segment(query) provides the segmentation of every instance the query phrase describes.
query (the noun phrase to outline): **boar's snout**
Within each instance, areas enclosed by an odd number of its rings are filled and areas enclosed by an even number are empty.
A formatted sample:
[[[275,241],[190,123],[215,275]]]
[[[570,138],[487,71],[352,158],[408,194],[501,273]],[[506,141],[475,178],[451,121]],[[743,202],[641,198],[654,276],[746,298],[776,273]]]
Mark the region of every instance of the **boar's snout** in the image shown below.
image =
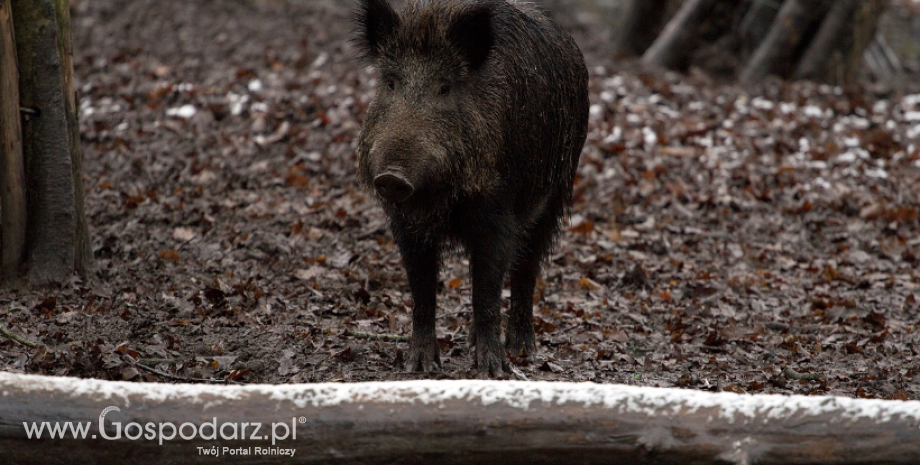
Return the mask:
[[[404,201],[410,197],[414,191],[414,187],[403,174],[395,171],[388,171],[375,177],[373,183],[376,191],[383,199],[393,202],[399,203]]]

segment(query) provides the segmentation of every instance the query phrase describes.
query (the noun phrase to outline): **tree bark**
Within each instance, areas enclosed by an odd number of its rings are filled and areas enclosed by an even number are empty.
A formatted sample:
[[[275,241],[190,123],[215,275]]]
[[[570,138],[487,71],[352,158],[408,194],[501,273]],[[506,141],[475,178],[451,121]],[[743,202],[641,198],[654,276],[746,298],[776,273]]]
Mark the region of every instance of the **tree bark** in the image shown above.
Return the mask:
[[[28,192],[27,260],[29,284],[46,285],[67,281],[75,271],[84,272],[87,242],[82,216],[82,185],[79,172],[80,166],[79,143],[74,100],[72,58],[69,53],[70,31],[60,27],[69,25],[68,12],[57,12],[57,7],[66,7],[67,3],[56,0],[13,0],[12,5],[16,31],[17,52],[20,72],[20,98],[23,105],[36,111],[23,120],[23,149]]]
[[[807,79],[836,84],[842,84],[854,81],[866,49],[871,43],[875,35],[877,22],[887,3],[882,0],[837,0],[823,21],[819,30],[802,57],[794,74],[795,79]]]
[[[25,175],[22,150],[19,91],[15,40],[14,35],[10,0],[0,0],[0,164],[0,233],[0,284],[14,280],[19,276],[24,257],[27,219],[25,184]]]
[[[742,46],[742,59],[746,59],[750,57],[769,32],[770,27],[777,15],[781,4],[780,0],[754,0],[743,17],[739,29],[739,34]]]
[[[757,83],[771,74],[782,78],[806,78],[838,84],[854,81],[861,65],[868,61],[884,73],[877,53],[867,57],[867,49],[875,41],[878,21],[891,0],[686,0],[643,55],[643,63],[657,67],[684,71],[690,66],[698,67],[716,76],[737,77],[744,84]],[[614,54],[628,55],[638,48],[652,28],[648,26],[663,11],[662,0],[641,1],[635,0],[627,14],[618,39],[614,44]]]
[[[673,69],[685,69],[692,54],[699,44],[703,35],[714,35],[707,29],[718,28],[726,28],[731,25],[720,21],[709,21],[720,6],[727,5],[731,8],[736,5],[735,0],[688,0],[683,4],[672,19],[668,22],[659,36],[645,52],[641,58],[644,63],[658,67]]]
[[[248,451],[248,455],[229,456],[222,461],[238,464],[297,463],[402,463],[473,464],[482,463],[535,464],[543,463],[770,464],[920,464],[920,401],[886,401],[829,397],[746,395],[585,383],[481,381],[473,380],[289,385],[215,386],[148,384],[23,375],[0,372],[0,453],[5,464],[220,463],[225,447]],[[25,425],[42,422],[87,424],[87,439],[46,439],[28,439]],[[186,439],[131,438],[151,423],[153,431],[171,432],[167,422],[177,427],[187,422]],[[294,457],[255,456],[254,447],[272,447],[271,432],[277,433],[274,448],[296,449]],[[242,437],[232,437],[242,423],[250,425]],[[252,438],[255,423],[259,424],[264,439]],[[212,421],[223,437],[210,438]],[[204,455],[200,449],[218,450],[218,457]],[[102,439],[116,435],[116,421],[121,429],[121,439]],[[191,433],[193,426],[203,434]]]
[[[801,47],[808,43],[815,23],[823,17],[830,7],[830,2],[826,0],[785,0],[767,35],[757,48],[750,60],[740,74],[740,82],[747,84],[758,82],[770,75],[776,75],[784,78],[790,77],[802,52]]]
[[[80,131],[77,114],[75,78],[74,74],[72,29],[69,0],[55,0],[55,7],[58,36],[58,48],[63,62],[62,75],[62,84],[66,106],[65,110],[74,189],[74,270],[84,277],[91,264],[92,256],[90,246],[88,229],[85,217],[84,200],[84,193],[82,181],[82,150],[80,140]]]
[[[641,55],[655,40],[668,18],[668,7],[672,0],[631,0],[627,5],[621,25],[617,30],[614,40],[614,55],[618,57],[631,57]]]

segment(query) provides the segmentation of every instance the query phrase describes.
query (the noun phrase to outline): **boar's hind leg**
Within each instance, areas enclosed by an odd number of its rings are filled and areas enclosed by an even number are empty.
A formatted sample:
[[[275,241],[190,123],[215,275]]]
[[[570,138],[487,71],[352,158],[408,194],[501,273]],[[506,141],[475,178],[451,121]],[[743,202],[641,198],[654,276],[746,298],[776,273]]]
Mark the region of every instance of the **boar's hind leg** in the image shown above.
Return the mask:
[[[527,237],[517,252],[510,276],[511,286],[511,303],[508,315],[508,321],[505,344],[509,352],[519,357],[533,356],[536,351],[535,336],[533,326],[533,302],[535,283],[540,274],[541,264],[543,259],[551,247],[558,222],[556,212],[549,208],[535,225],[531,227]]]
[[[403,240],[398,242],[406,271],[414,302],[412,317],[412,330],[407,367],[408,371],[434,371],[440,366],[439,347],[437,343],[435,329],[436,295],[440,255],[437,247],[425,244],[418,244]]]
[[[540,258],[535,256],[528,250],[523,256],[519,256],[516,260],[510,273],[511,289],[511,303],[508,318],[505,345],[511,354],[518,357],[527,357],[535,354],[535,338],[533,326],[533,299],[535,283],[540,271]]]
[[[493,233],[481,236],[476,247],[471,250],[471,269],[473,288],[473,324],[471,337],[475,343],[475,367],[479,377],[496,377],[501,375],[504,362],[504,353],[500,341],[501,319],[500,307],[503,282],[511,256],[512,246],[507,235]]]

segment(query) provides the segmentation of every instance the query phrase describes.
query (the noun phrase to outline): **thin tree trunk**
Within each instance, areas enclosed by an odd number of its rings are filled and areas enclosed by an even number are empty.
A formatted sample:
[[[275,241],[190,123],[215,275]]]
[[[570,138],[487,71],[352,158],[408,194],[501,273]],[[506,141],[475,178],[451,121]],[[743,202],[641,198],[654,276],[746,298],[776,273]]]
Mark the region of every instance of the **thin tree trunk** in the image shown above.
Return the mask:
[[[58,34],[58,47],[62,60],[62,84],[66,105],[65,112],[67,124],[74,190],[74,270],[84,277],[91,264],[91,251],[89,245],[89,237],[84,208],[84,192],[82,182],[82,151],[80,141],[80,131],[77,115],[76,94],[73,59],[73,42],[69,0],[55,0],[56,19]]]
[[[727,5],[732,8],[736,6],[736,0],[687,0],[681,7],[671,20],[667,24],[662,32],[643,55],[642,60],[645,64],[671,69],[682,69],[686,68],[693,53],[701,42],[701,38],[705,35],[713,35],[714,30],[727,30],[730,26],[719,19],[715,19],[715,15],[720,6]]]
[[[740,82],[749,84],[760,81],[770,75],[775,75],[786,78],[790,76],[801,53],[801,47],[808,42],[812,27],[815,22],[824,16],[830,7],[828,0],[786,0],[773,23],[768,34],[760,44],[740,75]]]
[[[781,0],[753,0],[752,4],[743,17],[738,31],[742,46],[742,59],[746,59],[750,57],[769,32],[770,27],[778,13],[781,4]]]
[[[885,7],[885,0],[837,0],[824,20],[817,34],[800,60],[794,76],[797,79],[808,79],[837,84],[843,84],[854,80],[866,49],[871,43],[875,34],[878,19]]]
[[[24,165],[23,160],[21,134],[20,109],[16,52],[10,0],[0,0],[0,284],[14,279],[19,275],[24,256],[27,220]]]
[[[716,0],[687,0],[667,24],[659,36],[645,52],[642,58],[644,63],[664,68],[672,69],[681,67],[693,49],[692,44],[695,38],[696,26],[705,16],[706,12],[714,6]]]
[[[622,57],[639,56],[654,42],[667,18],[670,0],[631,0],[628,4],[621,25],[618,29],[614,41],[614,55]]]
[[[16,37],[20,74],[20,93],[23,106],[36,109],[38,114],[30,116],[23,121],[23,148],[29,193],[28,252],[28,277],[30,284],[43,285],[63,282],[71,276],[75,268],[76,193],[74,182],[74,168],[67,112],[68,107],[63,76],[66,63],[60,52],[58,24],[54,0],[12,0],[12,7],[17,29]]]

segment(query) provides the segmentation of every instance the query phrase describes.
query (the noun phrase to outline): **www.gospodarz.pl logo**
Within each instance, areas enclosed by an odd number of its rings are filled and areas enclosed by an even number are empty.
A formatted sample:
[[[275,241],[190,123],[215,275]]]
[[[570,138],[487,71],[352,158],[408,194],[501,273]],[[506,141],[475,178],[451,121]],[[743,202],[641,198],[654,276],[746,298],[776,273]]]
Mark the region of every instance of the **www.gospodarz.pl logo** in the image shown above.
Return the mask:
[[[262,423],[258,422],[219,422],[216,417],[199,424],[185,422],[177,425],[171,422],[124,423],[116,421],[106,421],[106,415],[112,412],[121,412],[117,406],[109,406],[102,410],[98,419],[98,435],[90,432],[92,422],[22,422],[28,439],[95,439],[99,437],[108,440],[156,440],[161,445],[165,442],[178,439],[189,440],[228,440],[271,441],[271,445],[275,445],[277,441],[296,440],[296,426],[299,420],[293,416],[289,422]],[[300,422],[304,424],[305,418],[301,417]]]

